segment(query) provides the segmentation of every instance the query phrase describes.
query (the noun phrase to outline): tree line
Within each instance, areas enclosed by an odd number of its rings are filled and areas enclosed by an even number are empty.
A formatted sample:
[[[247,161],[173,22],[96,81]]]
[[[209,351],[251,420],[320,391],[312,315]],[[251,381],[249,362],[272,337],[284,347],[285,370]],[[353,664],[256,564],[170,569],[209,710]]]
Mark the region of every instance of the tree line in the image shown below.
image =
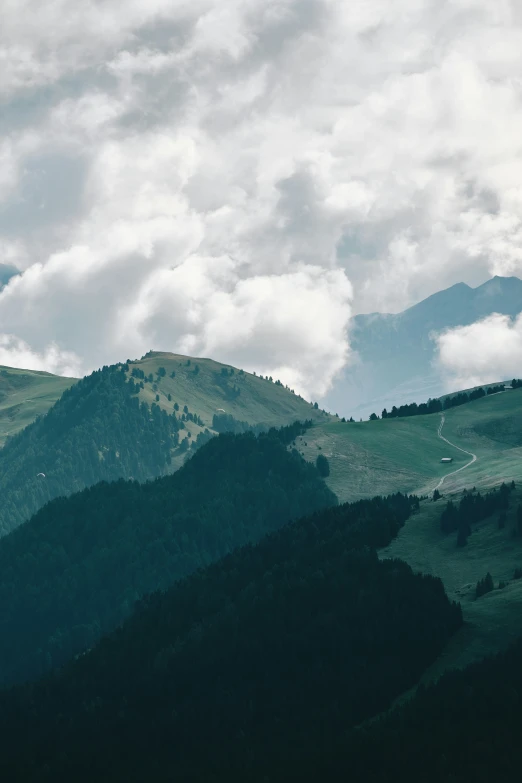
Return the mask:
[[[505,513],[509,506],[509,494],[516,488],[513,480],[509,485],[504,483],[497,489],[492,490],[483,495],[479,492],[466,492],[458,503],[452,500],[448,501],[440,516],[440,528],[443,533],[448,534],[458,530],[457,544],[463,547],[467,542],[468,538],[472,531],[472,526],[477,523],[492,516],[496,511],[501,513],[499,526],[502,527],[502,520],[505,520]]]
[[[480,387],[469,392],[462,392],[442,398],[429,399],[427,402],[419,404],[415,402],[398,406],[393,406],[389,412],[385,407],[381,414],[381,419],[416,416],[442,412],[467,403],[477,399],[504,391],[506,387],[504,383],[499,385],[486,387],[486,389]],[[522,380],[513,379],[510,385],[515,389],[522,387]],[[376,420],[380,417],[375,413],[370,414],[370,420]]]

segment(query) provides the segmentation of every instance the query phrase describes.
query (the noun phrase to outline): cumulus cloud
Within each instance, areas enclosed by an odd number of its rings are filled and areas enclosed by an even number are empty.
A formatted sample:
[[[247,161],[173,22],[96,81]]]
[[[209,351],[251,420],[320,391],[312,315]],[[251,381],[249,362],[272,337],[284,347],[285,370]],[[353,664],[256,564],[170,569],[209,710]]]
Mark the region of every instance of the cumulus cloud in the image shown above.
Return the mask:
[[[278,377],[308,395],[323,396],[349,356],[349,319],[352,312],[401,309],[459,279],[475,285],[491,274],[522,274],[522,191],[521,14],[516,3],[454,2],[435,4],[426,0],[347,2],[335,0],[194,0],[190,2],[94,0],[78,4],[70,0],[5,0],[0,37],[0,264],[14,264],[21,270],[0,293],[0,330],[28,345],[27,361],[39,362],[50,356],[48,346],[77,358],[81,372],[155,348],[201,353]]]
[[[438,352],[438,364],[447,378],[447,389],[468,388],[482,384],[505,380],[520,376],[522,365],[522,313],[514,320],[507,316],[494,313],[490,316],[473,324],[448,330],[436,337]]]
[[[41,353],[34,352],[28,344],[11,334],[0,334],[0,365],[19,368],[45,371],[69,377],[78,377],[81,367],[80,359],[74,353],[60,350],[55,343],[49,343]]]
[[[221,259],[216,266],[214,258],[191,258],[183,265],[169,271],[160,270],[150,278],[137,303],[123,318],[124,323],[134,324],[138,334],[145,335],[145,341],[167,348],[170,335],[183,334],[176,349],[193,355],[214,356],[218,354],[227,362],[279,378],[308,396],[321,397],[327,390],[332,376],[343,367],[348,357],[346,325],[350,312],[351,286],[341,270],[325,271],[321,268],[303,264],[293,272],[239,279],[235,265],[230,259]]]

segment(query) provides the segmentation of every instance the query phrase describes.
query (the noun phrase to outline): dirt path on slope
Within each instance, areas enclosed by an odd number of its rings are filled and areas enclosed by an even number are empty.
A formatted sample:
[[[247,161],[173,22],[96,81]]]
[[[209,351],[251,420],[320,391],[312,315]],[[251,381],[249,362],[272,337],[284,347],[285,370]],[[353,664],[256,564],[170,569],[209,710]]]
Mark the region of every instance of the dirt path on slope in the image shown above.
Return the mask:
[[[443,413],[441,416],[441,421],[438,428],[437,434],[439,438],[447,443],[454,448],[472,457],[470,461],[458,469],[447,474],[441,478],[435,489],[439,489],[445,481],[445,479],[462,471],[474,463],[479,458],[475,454],[455,445],[455,444],[451,442],[442,435],[442,431],[445,421],[445,417]]]

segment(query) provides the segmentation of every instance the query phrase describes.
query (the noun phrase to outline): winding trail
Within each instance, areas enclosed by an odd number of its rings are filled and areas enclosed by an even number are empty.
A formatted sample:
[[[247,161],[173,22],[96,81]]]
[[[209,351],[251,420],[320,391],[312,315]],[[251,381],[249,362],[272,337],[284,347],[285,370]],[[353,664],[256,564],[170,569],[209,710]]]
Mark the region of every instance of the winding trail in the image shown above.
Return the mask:
[[[445,479],[462,471],[479,459],[476,454],[465,450],[451,442],[442,435],[442,431],[445,421],[445,417],[443,413],[441,416],[441,421],[439,425],[437,433],[438,437],[454,448],[472,457],[471,461],[456,470],[444,475],[440,480],[435,489],[439,489],[445,481]]]

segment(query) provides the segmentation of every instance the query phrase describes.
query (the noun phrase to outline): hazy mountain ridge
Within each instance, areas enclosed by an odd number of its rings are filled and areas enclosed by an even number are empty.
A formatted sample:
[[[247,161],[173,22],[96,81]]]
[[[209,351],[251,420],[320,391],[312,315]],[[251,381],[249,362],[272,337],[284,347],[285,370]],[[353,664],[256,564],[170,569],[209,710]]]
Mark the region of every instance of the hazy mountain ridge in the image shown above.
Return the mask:
[[[443,381],[432,365],[435,354],[435,344],[430,335],[451,328],[470,324],[495,312],[515,317],[522,311],[522,280],[516,277],[503,278],[497,276],[475,289],[461,282],[437,293],[399,314],[360,314],[352,319],[350,338],[351,346],[355,353],[353,364],[346,368],[324,400],[324,405],[342,415],[367,416],[375,410],[379,413],[385,407],[441,396],[445,391]]]

